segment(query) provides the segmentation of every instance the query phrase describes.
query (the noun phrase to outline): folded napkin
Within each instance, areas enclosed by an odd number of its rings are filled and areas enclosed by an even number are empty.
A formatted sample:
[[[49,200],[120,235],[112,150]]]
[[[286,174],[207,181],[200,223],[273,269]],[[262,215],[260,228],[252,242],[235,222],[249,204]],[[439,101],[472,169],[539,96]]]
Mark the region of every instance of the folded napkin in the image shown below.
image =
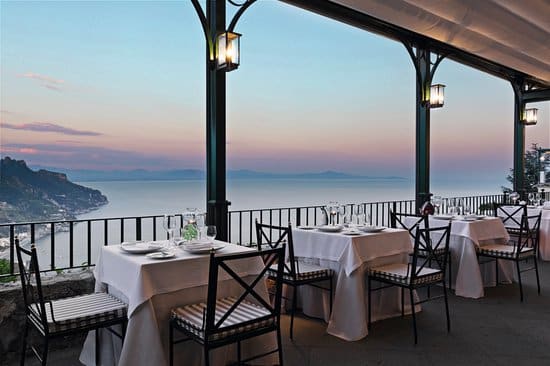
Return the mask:
[[[202,249],[211,248],[213,244],[212,242],[206,241],[198,241],[194,242],[191,242],[184,244],[185,247],[189,249],[195,249],[193,250]]]
[[[546,201],[548,202],[544,202],[543,207],[543,209],[550,210],[550,201]]]

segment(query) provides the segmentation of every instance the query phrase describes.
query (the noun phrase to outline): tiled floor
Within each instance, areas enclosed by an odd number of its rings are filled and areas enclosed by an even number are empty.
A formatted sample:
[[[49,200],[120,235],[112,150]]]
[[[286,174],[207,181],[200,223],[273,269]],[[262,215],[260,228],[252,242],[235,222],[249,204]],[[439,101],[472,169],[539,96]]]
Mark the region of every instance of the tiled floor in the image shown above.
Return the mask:
[[[347,365],[408,365],[550,365],[550,262],[541,265],[542,295],[537,297],[534,272],[525,273],[524,289],[526,297],[524,303],[519,302],[519,287],[515,284],[486,289],[486,298],[478,300],[467,299],[451,296],[450,301],[452,328],[450,335],[446,333],[444,310],[442,300],[424,304],[423,310],[418,317],[419,343],[416,347],[413,342],[411,317],[395,318],[374,323],[368,338],[355,342],[346,342],[325,333],[326,325],[321,321],[299,317],[295,325],[295,339],[292,343],[288,338],[288,318],[283,316],[283,345],[286,365],[296,366]],[[50,365],[78,365],[78,348],[52,352]],[[28,361],[28,365],[38,364]]]

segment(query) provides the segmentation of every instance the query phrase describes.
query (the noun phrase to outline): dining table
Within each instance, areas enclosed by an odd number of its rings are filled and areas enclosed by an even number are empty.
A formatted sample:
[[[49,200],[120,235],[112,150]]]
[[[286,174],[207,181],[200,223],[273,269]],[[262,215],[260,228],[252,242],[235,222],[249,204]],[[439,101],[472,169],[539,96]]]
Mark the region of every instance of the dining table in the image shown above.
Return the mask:
[[[143,254],[132,254],[122,250],[121,245],[109,245],[101,248],[94,272],[96,292],[103,291],[108,292],[128,304],[128,319],[126,333],[123,343],[119,338],[104,330],[100,330],[101,365],[133,366],[138,365],[168,365],[170,310],[174,307],[202,302],[206,302],[210,253],[190,253],[178,247],[171,247],[168,252],[175,254],[173,258],[155,259]],[[194,342],[185,342],[175,345],[175,360],[185,360],[185,365],[201,365],[203,361],[203,354],[201,346]],[[272,333],[249,339],[243,343],[243,358],[276,348],[276,335]],[[255,279],[264,267],[260,257],[237,260],[232,269],[245,281]],[[235,345],[229,345],[210,351],[210,364],[215,365],[224,365],[237,360],[237,351]],[[241,286],[226,274],[220,273],[218,291],[219,297],[238,296],[243,292]],[[80,356],[80,361],[87,365],[95,365],[95,332],[89,332]],[[218,253],[227,254],[239,253],[256,250],[250,248],[214,240]],[[265,299],[269,299],[265,283],[262,280],[256,288]],[[273,355],[263,360],[268,364],[274,364],[277,356]],[[162,242],[160,247],[167,247],[167,242]]]
[[[429,220],[429,227],[447,226],[451,220],[451,232],[449,244],[449,248],[451,255],[451,286],[457,296],[469,298],[484,298],[484,288],[496,285],[497,276],[494,261],[487,263],[480,263],[477,256],[477,248],[484,245],[493,244],[506,244],[510,239],[509,235],[500,218],[480,215],[467,216],[455,215],[430,215]],[[498,281],[505,283],[511,283],[514,277],[514,267],[511,261],[499,260],[498,265]],[[404,222],[406,226],[416,223],[417,219],[413,217],[407,217]]]
[[[292,230],[295,257],[301,261],[333,269],[335,273],[335,286],[332,312],[330,312],[330,303],[327,292],[311,286],[300,286],[298,303],[302,306],[304,314],[312,317],[321,318],[328,322],[327,333],[348,341],[354,341],[366,337],[368,333],[367,325],[368,313],[367,297],[368,293],[366,277],[369,268],[394,263],[407,263],[411,250],[408,231],[402,229],[382,228],[377,232],[354,231],[352,235],[346,230],[335,232],[326,232],[314,227],[297,227]],[[375,321],[401,315],[401,291],[397,288],[388,288],[372,293],[372,320]],[[406,296],[405,312],[410,313],[410,303]],[[421,310],[418,304],[414,309]]]

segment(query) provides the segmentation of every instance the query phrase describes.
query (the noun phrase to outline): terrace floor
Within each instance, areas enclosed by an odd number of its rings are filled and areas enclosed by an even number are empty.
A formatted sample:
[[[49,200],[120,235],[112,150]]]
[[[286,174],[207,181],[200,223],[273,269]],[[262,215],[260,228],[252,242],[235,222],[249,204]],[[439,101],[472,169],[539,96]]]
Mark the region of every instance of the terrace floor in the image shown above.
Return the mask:
[[[534,271],[524,273],[525,302],[520,304],[518,284],[506,285],[486,289],[486,298],[476,300],[450,296],[450,304],[452,327],[451,334],[446,334],[443,300],[423,304],[423,310],[418,317],[419,343],[416,347],[413,342],[411,317],[395,318],[374,323],[368,338],[355,342],[346,342],[325,333],[326,325],[318,320],[298,317],[295,327],[295,342],[288,340],[288,316],[283,317],[283,341],[285,364],[293,366],[350,365],[408,365],[550,365],[550,263],[541,263],[542,295],[537,297]],[[52,351],[49,365],[78,365],[79,347]],[[39,364],[29,357],[28,365]],[[8,365],[17,365],[11,356]]]

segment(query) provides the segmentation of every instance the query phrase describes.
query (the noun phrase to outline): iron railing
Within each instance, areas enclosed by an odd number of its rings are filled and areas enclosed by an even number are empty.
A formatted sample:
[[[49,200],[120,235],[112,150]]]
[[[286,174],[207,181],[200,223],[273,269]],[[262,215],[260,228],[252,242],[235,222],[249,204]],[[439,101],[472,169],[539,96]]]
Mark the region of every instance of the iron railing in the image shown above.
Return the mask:
[[[94,266],[92,249],[103,245],[118,244],[126,240],[155,240],[159,239],[158,226],[162,227],[163,214],[143,216],[115,217],[53,221],[43,221],[0,224],[0,231],[8,229],[9,243],[9,273],[0,275],[0,279],[17,273],[15,266],[15,237],[22,233],[32,244],[38,240],[49,240],[49,266],[43,267],[43,271],[55,271]],[[313,206],[257,209],[230,211],[228,218],[228,241],[241,245],[250,246],[257,242],[254,226],[255,220],[273,225],[284,226],[291,222],[293,226],[310,225],[319,225],[321,216],[321,205]],[[415,200],[401,200],[397,201],[369,202],[360,203],[375,225],[390,226],[390,211],[406,213],[414,213]],[[491,195],[452,197],[443,199],[440,212],[446,212],[451,199],[462,199],[465,205],[469,205],[474,213],[493,215],[492,204],[510,202],[505,194]],[[56,258],[56,251],[63,245],[67,246],[68,254],[64,264],[59,264]],[[79,263],[75,258],[75,246],[85,245],[84,261]],[[68,236],[62,245],[61,239],[56,237],[60,232]],[[353,209],[356,204],[345,204],[346,212]],[[543,199],[550,200],[550,192],[544,192]],[[183,224],[183,214],[176,214],[177,219]],[[76,231],[80,233],[78,241]]]

